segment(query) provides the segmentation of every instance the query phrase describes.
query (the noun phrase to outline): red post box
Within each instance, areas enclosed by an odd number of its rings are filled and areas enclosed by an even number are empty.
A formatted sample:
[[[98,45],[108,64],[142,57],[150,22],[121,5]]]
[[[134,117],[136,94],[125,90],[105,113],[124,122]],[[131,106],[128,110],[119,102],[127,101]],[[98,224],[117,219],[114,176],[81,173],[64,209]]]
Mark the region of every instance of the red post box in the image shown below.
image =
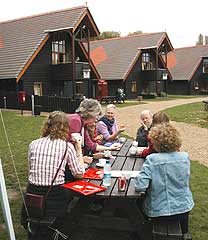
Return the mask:
[[[101,98],[108,95],[108,85],[107,81],[103,80],[99,80],[97,83],[97,99],[99,100],[103,99]]]
[[[26,99],[26,97],[25,99],[26,95],[25,91],[19,91],[19,103],[21,104],[25,103]]]

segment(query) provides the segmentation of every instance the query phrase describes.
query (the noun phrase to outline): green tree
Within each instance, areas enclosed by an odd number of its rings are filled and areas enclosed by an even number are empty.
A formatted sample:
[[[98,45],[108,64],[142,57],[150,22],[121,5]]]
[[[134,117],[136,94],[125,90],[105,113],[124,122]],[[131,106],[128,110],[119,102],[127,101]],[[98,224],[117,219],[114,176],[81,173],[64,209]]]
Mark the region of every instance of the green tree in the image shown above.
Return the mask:
[[[128,36],[133,35],[140,34],[144,33],[143,32],[139,30],[134,32],[130,32],[129,31]]]
[[[203,40],[204,38],[202,34],[199,34],[198,38],[198,42],[197,40],[196,45],[203,45],[204,40],[203,42]]]
[[[100,39],[98,40],[103,39],[113,38],[120,37],[121,36],[120,32],[114,31],[104,31],[104,33],[103,31],[97,39]]]

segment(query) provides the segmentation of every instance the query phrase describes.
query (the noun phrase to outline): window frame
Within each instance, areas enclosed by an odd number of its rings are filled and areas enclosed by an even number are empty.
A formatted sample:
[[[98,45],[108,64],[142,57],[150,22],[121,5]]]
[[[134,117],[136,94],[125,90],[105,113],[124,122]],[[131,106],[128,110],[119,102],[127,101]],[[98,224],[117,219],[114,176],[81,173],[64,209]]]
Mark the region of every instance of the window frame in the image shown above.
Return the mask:
[[[33,85],[33,89],[34,95],[41,96],[43,96],[43,91],[42,82],[34,82]]]

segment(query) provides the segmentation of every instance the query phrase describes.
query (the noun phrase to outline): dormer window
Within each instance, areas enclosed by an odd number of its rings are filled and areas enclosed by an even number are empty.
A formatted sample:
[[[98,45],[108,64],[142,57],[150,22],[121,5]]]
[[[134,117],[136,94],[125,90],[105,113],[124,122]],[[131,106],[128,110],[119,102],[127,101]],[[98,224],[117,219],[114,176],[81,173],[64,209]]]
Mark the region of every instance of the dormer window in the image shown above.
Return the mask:
[[[65,40],[60,40],[62,41],[53,41],[52,44],[52,64],[66,63],[67,61],[66,49],[66,45]]]
[[[150,62],[150,54],[148,52],[144,52],[142,55],[142,62]]]

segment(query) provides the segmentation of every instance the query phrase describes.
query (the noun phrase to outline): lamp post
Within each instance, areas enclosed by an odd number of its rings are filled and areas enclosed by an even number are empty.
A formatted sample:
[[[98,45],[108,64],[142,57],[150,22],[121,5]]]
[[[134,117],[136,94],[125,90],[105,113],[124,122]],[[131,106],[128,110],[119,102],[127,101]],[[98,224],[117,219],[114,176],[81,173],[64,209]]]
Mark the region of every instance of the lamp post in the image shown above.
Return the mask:
[[[83,79],[89,80],[88,81],[88,97],[91,98],[92,96],[92,87],[90,75],[91,69],[88,67],[90,66],[87,67],[82,70],[83,74]]]

